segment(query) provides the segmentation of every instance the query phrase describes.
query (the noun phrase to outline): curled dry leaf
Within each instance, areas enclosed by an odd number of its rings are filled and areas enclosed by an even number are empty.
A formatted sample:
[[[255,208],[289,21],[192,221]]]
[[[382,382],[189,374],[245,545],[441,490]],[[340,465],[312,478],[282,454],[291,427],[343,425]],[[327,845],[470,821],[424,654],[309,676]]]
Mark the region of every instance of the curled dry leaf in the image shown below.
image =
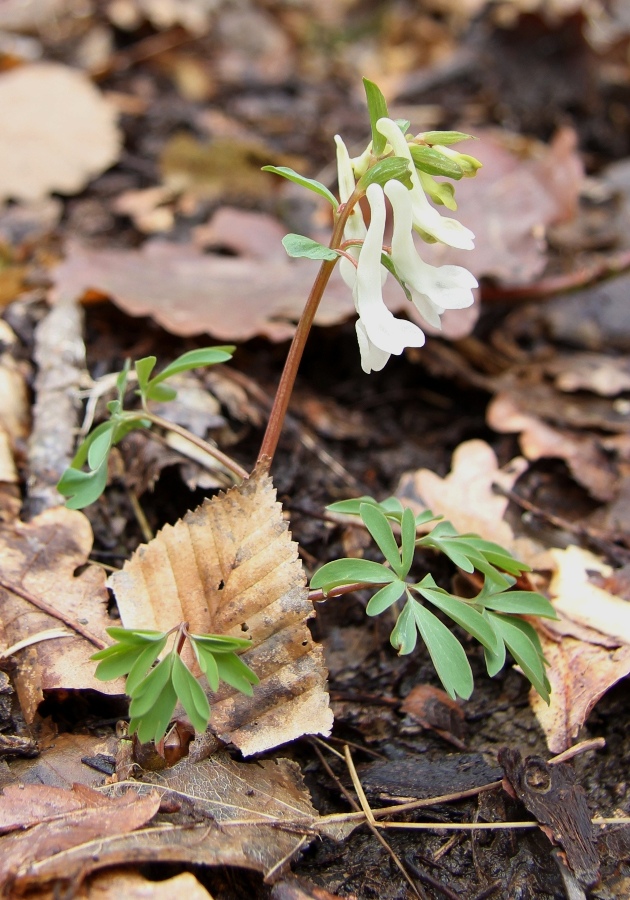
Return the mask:
[[[80,625],[102,642],[107,643],[106,627],[112,623],[107,613],[108,600],[103,569],[85,565],[92,546],[92,531],[88,520],[82,513],[59,507],[46,511],[27,523],[18,521],[0,525],[0,553],[3,583],[0,587],[0,647],[6,648],[29,636],[60,625],[60,620],[43,612],[27,600],[7,588],[11,584],[44,601],[68,619]],[[123,692],[122,681],[102,683],[94,678],[94,663],[89,660],[96,647],[84,638],[78,636],[42,642],[20,651],[14,656],[17,666],[15,682],[23,713],[28,722],[32,721],[45,690],[66,689],[92,689],[114,694]]]
[[[304,573],[269,476],[259,469],[250,478],[185,515],[175,526],[165,526],[153,541],[140,547],[120,572],[109,578],[125,627],[167,630],[185,620],[192,633],[212,633],[252,637],[252,647],[242,657],[261,679],[251,699],[222,684],[217,694],[210,697],[212,712],[210,728],[221,740],[233,742],[247,755],[275,747],[307,733],[329,733],[333,722],[325,689],[326,673],[321,646],[314,642],[305,621],[313,615]],[[194,660],[184,657],[192,667]]]
[[[100,873],[96,875],[74,893],[74,900],[119,900],[123,898],[127,900],[171,900],[184,897],[188,900],[213,900],[212,896],[191,873],[185,872],[171,878],[159,881],[149,881],[140,874],[121,867],[121,869]]]
[[[114,111],[83,73],[57,63],[41,62],[10,70],[0,74],[0,107],[2,111],[2,140],[0,144],[0,199],[36,200],[52,192],[72,194],[81,190],[89,180],[111,166],[119,158],[120,136],[116,124]]]

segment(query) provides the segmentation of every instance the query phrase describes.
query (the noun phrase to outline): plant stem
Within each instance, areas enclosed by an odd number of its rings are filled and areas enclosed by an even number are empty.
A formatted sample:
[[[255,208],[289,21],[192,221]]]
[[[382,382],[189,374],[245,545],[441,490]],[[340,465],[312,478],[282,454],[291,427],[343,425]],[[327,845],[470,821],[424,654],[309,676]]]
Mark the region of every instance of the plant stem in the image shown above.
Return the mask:
[[[177,434],[196,446],[217,460],[223,466],[240,480],[247,478],[250,474],[235,461],[214,446],[182,427],[162,417],[143,409],[141,417],[166,430]]]
[[[322,297],[337,260],[323,260],[296,329],[278,386],[261,446],[257,462],[270,466],[276,450],[306,342]],[[330,249],[338,249],[343,241],[343,233],[348,218],[353,208],[364,192],[356,189],[347,202],[339,207],[329,245]]]

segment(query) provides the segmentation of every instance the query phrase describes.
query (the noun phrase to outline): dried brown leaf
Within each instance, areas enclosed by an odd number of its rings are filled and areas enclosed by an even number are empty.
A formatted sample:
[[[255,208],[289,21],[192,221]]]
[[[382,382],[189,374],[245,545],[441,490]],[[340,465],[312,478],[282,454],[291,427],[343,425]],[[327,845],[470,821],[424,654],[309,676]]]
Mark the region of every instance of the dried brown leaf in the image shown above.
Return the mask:
[[[103,840],[109,836],[124,835],[143,825],[153,817],[159,808],[160,796],[156,791],[143,796],[131,790],[119,797],[111,798],[82,787],[86,801],[84,808],[71,810],[57,820],[36,825],[23,833],[6,835],[0,842],[0,887],[6,887],[7,883],[24,878],[32,885],[40,882],[39,875],[31,876],[32,870],[37,868],[37,863],[54,860],[73,848],[85,846],[87,842]],[[18,876],[18,869],[24,874]]]
[[[93,787],[101,786],[105,778],[104,772],[89,764],[95,760],[104,761],[113,761],[117,752],[119,742],[113,733],[104,738],[85,734],[52,734],[39,748],[41,752],[35,759],[18,759],[10,763],[9,774],[6,779],[0,778],[0,784],[24,784],[68,789],[77,784]]]
[[[77,576],[76,571],[85,566],[92,546],[92,531],[88,520],[82,513],[59,507],[46,511],[29,522],[0,523],[0,556],[2,560],[2,578],[5,585],[11,584],[46,602],[72,621],[79,624],[101,641],[108,642],[105,628],[112,623],[107,613],[108,600],[103,569],[88,565]],[[104,683],[94,678],[94,663],[89,660],[97,648],[79,635],[68,638],[45,641],[29,647],[15,655],[17,665],[16,686],[23,712],[29,723],[33,718],[45,690],[64,689],[93,689],[108,693],[122,693],[120,681]],[[6,648],[29,636],[60,625],[60,621],[45,613],[6,587],[0,586],[0,648]]]
[[[490,403],[486,415],[488,424],[496,431],[502,433],[518,432],[520,446],[527,459],[532,460],[548,457],[563,459],[577,482],[587,489],[592,496],[602,501],[612,500],[617,494],[618,476],[608,456],[601,447],[597,436],[589,433],[579,433],[553,427],[532,413],[524,412],[509,392],[499,392]]]
[[[121,869],[97,874],[78,890],[74,895],[75,900],[147,900],[180,900],[184,897],[188,900],[213,900],[212,896],[191,873],[185,872],[171,878],[159,881],[149,881],[140,874],[126,869]]]
[[[120,142],[114,111],[83,73],[57,63],[41,62],[0,73],[0,107],[3,111],[2,124],[3,139],[0,145],[0,198],[36,200],[52,192],[73,194],[81,190],[89,180],[111,166],[118,158]]]
[[[251,699],[222,684],[218,693],[210,697],[212,708],[211,730],[223,740],[233,742],[247,755],[274,747],[308,733],[329,733],[333,721],[325,688],[326,671],[321,647],[314,642],[305,621],[313,615],[303,571],[269,476],[258,470],[243,484],[205,502],[173,526],[166,526],[149,544],[141,546],[123,568],[110,579],[125,627],[166,630],[186,620],[192,633],[230,634],[252,638],[252,648],[242,657],[261,679]]]

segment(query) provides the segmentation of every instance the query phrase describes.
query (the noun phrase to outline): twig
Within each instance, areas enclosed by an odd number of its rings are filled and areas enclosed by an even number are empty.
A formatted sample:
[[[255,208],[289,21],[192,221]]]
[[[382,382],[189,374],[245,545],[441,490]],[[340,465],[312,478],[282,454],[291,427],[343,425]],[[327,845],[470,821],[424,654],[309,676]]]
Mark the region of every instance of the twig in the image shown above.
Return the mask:
[[[77,622],[73,620],[60,611],[55,609],[43,600],[36,597],[24,589],[3,579],[0,579],[0,587],[20,597],[45,613],[59,620],[93,645],[99,649],[103,649],[107,646],[106,643],[94,635]]]

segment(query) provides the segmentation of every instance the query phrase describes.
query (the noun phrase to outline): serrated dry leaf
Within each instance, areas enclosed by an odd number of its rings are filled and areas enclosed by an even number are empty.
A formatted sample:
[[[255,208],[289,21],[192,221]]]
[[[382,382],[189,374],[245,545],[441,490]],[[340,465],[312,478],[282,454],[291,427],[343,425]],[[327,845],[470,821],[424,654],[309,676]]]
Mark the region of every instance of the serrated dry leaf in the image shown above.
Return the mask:
[[[213,633],[252,637],[252,648],[242,657],[261,679],[251,699],[222,684],[218,693],[210,696],[212,711],[210,728],[221,740],[233,742],[246,755],[272,748],[308,733],[329,734],[333,721],[325,690],[326,672],[322,650],[313,640],[305,621],[313,615],[302,567],[269,476],[259,470],[239,486],[204,503],[173,526],[165,526],[151,543],[141,546],[120,572],[109,578],[125,627],[166,630],[186,620],[192,633]]]
[[[73,194],[81,190],[89,180],[111,166],[118,158],[121,140],[115,121],[115,112],[83,73],[57,63],[41,62],[13,69],[0,74],[0,106],[2,110],[0,150],[0,199],[36,200],[54,192]]]
[[[0,553],[3,583],[15,586],[44,601],[83,627],[101,641],[108,642],[105,630],[112,622],[107,613],[108,600],[103,569],[89,565],[76,575],[76,570],[85,566],[92,547],[92,531],[88,520],[82,513],[59,507],[46,511],[29,522],[0,523]],[[45,690],[66,689],[91,689],[110,694],[123,693],[121,681],[103,683],[94,678],[94,664],[89,658],[98,648],[79,635],[74,637],[45,641],[20,651],[13,657],[17,663],[16,687],[24,716],[31,722]],[[0,586],[0,648],[4,649],[29,636],[60,625],[59,621],[5,587]]]
[[[396,496],[417,513],[427,509],[448,519],[460,533],[473,532],[504,547],[520,560],[535,568],[549,568],[543,548],[527,538],[517,537],[504,517],[509,501],[505,496],[493,490],[494,484],[510,489],[527,466],[526,461],[519,456],[500,469],[496,455],[491,447],[482,440],[475,439],[461,443],[453,453],[451,472],[444,479],[426,468],[403,474],[396,490]]]

